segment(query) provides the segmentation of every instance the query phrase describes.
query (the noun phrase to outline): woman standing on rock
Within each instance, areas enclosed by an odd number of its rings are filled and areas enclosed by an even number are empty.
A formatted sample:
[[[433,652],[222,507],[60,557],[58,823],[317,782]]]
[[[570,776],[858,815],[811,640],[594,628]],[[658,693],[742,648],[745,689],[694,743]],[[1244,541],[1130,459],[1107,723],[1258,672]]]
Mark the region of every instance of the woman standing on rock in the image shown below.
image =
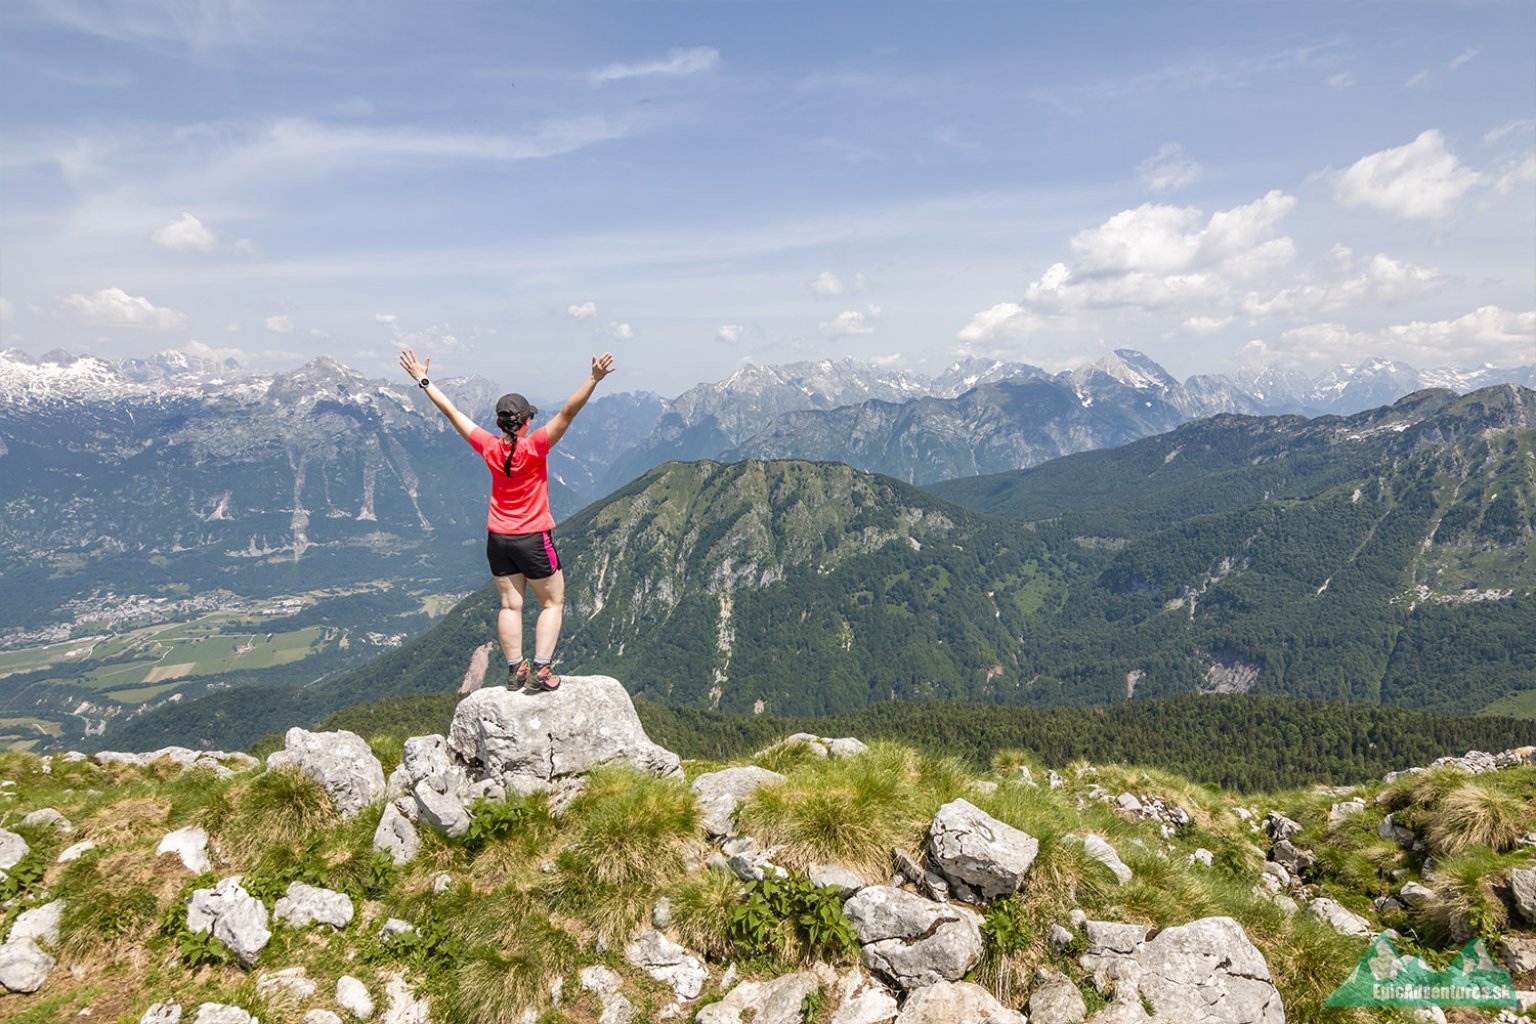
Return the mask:
[[[555,524],[549,508],[547,455],[592,395],[597,384],[612,372],[612,355],[592,356],[590,374],[547,425],[529,432],[530,421],[537,412],[520,393],[508,393],[498,400],[496,409],[499,438],[467,419],[427,377],[430,360],[418,361],[412,349],[400,353],[399,364],[485,462],[493,478],[488,517],[487,557],[501,599],[496,630],[508,664],[508,688],[520,686],[531,692],[553,691],[562,680],[550,667],[563,621],[564,580],[552,533]],[[530,586],[541,607],[535,629],[535,651],[531,666],[522,656],[522,613],[525,589]]]

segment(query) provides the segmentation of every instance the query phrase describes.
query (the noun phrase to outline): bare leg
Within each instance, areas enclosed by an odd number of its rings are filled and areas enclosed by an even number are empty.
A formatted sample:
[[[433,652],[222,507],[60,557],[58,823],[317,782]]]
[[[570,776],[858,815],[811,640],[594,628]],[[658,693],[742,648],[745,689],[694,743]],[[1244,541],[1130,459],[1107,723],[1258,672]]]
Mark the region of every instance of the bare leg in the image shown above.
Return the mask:
[[[522,659],[522,613],[524,602],[524,591],[528,581],[522,573],[513,575],[493,577],[500,597],[500,608],[497,619],[498,638],[508,663]]]
[[[540,605],[540,612],[536,622],[535,639],[535,659],[542,662],[552,660],[553,655],[563,623],[564,593],[563,571],[558,571],[543,580],[528,580]]]

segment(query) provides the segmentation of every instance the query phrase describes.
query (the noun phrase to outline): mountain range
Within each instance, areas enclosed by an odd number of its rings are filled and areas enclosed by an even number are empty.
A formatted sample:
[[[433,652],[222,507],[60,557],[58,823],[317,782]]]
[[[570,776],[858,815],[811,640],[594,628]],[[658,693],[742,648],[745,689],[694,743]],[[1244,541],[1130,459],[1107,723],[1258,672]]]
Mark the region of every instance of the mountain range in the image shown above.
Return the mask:
[[[936,487],[944,498],[839,464],[756,460],[665,464],[571,518],[561,529],[568,580],[562,658],[569,671],[611,671],[644,697],[700,707],[773,714],[826,714],[896,698],[1034,705],[1078,705],[1183,693],[1254,692],[1464,713],[1536,688],[1536,391],[1505,385],[1463,396],[1433,389],[1349,418],[1216,416],[1116,449],[1067,456],[1035,469]],[[493,663],[495,601],[488,586],[459,604],[428,632],[362,666],[289,696],[228,693],[145,717],[114,741],[153,746],[181,730],[220,743],[213,720],[241,720],[252,699],[318,714],[363,699],[455,689]]]

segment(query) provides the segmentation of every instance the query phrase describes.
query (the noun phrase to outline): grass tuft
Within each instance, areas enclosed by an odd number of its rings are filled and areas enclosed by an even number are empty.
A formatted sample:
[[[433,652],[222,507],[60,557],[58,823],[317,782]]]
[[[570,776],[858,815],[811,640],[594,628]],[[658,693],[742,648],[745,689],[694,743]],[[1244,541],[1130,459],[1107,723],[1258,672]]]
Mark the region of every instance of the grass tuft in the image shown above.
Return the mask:
[[[314,780],[293,768],[280,768],[264,772],[245,784],[230,788],[203,808],[199,821],[217,839],[224,854],[241,867],[251,868],[268,857],[282,858],[282,851],[309,847],[318,834],[336,825],[340,819],[330,798]]]
[[[1476,782],[1467,782],[1443,796],[1426,830],[1426,841],[1439,856],[1454,856],[1465,853],[1476,847],[1482,847],[1501,853],[1512,849],[1523,832],[1523,821],[1531,812],[1518,797]]]

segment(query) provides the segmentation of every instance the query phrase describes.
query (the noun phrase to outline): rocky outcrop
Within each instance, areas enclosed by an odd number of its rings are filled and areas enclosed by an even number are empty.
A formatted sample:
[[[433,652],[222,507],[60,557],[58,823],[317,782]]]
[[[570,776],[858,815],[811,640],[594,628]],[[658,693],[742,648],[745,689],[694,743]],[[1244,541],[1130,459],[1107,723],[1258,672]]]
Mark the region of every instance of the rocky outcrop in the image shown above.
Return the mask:
[[[845,904],[844,910],[860,942],[863,964],[903,989],[910,990],[944,981],[959,981],[980,958],[982,947],[979,916],[964,907],[936,903],[900,889],[884,886],[867,886]]]
[[[567,676],[559,689],[553,693],[528,694],[499,687],[482,689],[466,697],[455,710],[447,742],[455,762],[466,767],[474,778],[505,779],[510,787],[515,779],[548,782],[572,776],[612,762],[627,761],[643,771],[662,776],[680,775],[680,758],[649,740],[621,683],[608,676]]]
[[[105,751],[93,755],[95,762],[103,766],[116,764],[139,768],[146,768],[162,760],[167,760],[184,770],[208,770],[221,777],[226,777],[257,766],[261,763],[255,758],[242,752],[203,751],[177,746],[171,746],[148,752],[136,753]],[[70,755],[66,754],[63,759],[70,760]]]
[[[315,923],[328,925],[339,930],[351,923],[355,912],[351,898],[345,894],[296,881],[289,884],[285,895],[277,900],[273,910],[273,919],[295,928],[303,928]]]
[[[801,1024],[803,1001],[821,986],[812,972],[796,972],[766,981],[741,982],[721,1000],[701,1009],[694,1019],[698,1024]]]
[[[1082,994],[1075,983],[1065,975],[1058,972],[1050,972],[1038,982],[1030,994],[1029,1005],[1029,1020],[1034,1024],[1081,1024],[1087,1016],[1087,1006]]]
[[[1214,916],[1164,930],[1149,938],[1149,928],[1092,921],[1087,924],[1088,944],[1079,964],[1092,974],[1096,985],[1129,1003],[1131,993],[1148,1002],[1156,1016],[1186,1024],[1283,1024],[1286,1015],[1264,958],[1234,919]]]
[[[265,906],[241,886],[239,875],[221,880],[213,889],[195,889],[188,906],[186,927],[194,933],[207,932],[232,951],[244,966],[252,966],[271,938],[268,915]]]
[[[1002,1005],[990,992],[978,985],[968,982],[938,981],[911,993],[896,1020],[896,1024],[1027,1024],[1026,1016]]]
[[[784,781],[784,775],[756,766],[742,766],[703,774],[697,777],[691,785],[700,813],[700,824],[711,837],[721,837],[735,834],[735,820],[738,809],[759,787],[767,783]]]
[[[701,960],[690,954],[681,946],[655,930],[647,930],[625,947],[625,957],[630,963],[644,971],[653,978],[671,987],[680,1001],[687,1002],[698,998],[708,975],[707,969]]]
[[[402,805],[414,812],[414,804],[411,798],[402,798],[386,804],[372,841],[372,849],[376,852],[388,852],[397,867],[413,861],[420,847],[420,838],[414,823],[401,809]]]
[[[928,837],[928,850],[931,861],[960,897],[971,901],[996,899],[1017,891],[1039,852],[1039,842],[1032,836],[987,814],[964,799],[958,799],[940,807],[931,822]]]
[[[385,792],[385,781],[381,765],[366,742],[354,733],[343,731],[316,734],[295,726],[285,734],[285,749],[272,753],[267,760],[267,769],[294,768],[312,779],[330,796],[343,818],[353,817],[364,808],[381,800]]]

